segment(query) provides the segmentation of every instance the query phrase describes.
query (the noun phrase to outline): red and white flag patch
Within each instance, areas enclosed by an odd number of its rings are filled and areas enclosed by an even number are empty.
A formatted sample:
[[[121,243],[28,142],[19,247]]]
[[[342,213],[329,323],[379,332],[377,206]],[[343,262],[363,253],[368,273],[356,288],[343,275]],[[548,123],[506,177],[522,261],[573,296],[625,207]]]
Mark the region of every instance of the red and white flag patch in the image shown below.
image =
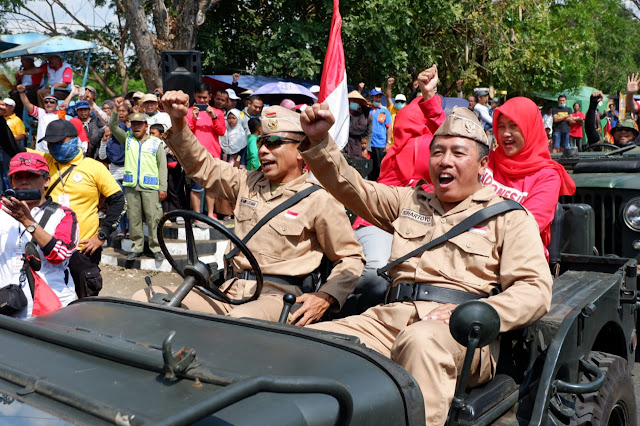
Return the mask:
[[[471,228],[470,227],[469,231],[474,233],[482,235],[486,235],[488,228],[485,226],[475,226]]]
[[[296,220],[298,216],[299,213],[289,210],[287,210],[285,214],[285,217],[289,219]]]

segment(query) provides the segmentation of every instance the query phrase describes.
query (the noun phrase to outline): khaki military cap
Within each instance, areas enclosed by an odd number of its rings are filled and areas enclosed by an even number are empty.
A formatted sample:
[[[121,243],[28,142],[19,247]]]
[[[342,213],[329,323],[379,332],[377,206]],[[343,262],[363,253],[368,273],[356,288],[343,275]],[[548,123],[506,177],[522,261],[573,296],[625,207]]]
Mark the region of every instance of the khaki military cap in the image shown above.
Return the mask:
[[[278,106],[271,106],[263,109],[261,116],[262,136],[266,135],[280,133],[288,133],[292,132],[297,133],[304,133],[300,123],[300,113]]]
[[[129,116],[129,121],[132,122],[147,122],[147,118],[146,114],[142,113],[134,113]]]
[[[489,142],[484,129],[478,120],[475,114],[466,107],[454,107],[444,122],[434,134],[434,138],[438,136],[456,136],[470,139],[490,147]]]

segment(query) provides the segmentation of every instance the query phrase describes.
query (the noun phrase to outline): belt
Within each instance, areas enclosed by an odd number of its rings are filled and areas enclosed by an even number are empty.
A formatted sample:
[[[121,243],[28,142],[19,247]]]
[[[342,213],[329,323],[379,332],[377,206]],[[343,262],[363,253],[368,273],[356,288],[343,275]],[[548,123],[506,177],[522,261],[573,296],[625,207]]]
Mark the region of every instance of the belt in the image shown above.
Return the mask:
[[[452,289],[417,283],[401,283],[389,289],[386,299],[386,303],[390,303],[400,301],[431,301],[441,303],[446,303],[461,304],[468,301],[485,298],[489,296],[480,295]]]
[[[263,274],[263,280],[278,284],[295,286],[302,287],[304,277],[287,276],[283,275],[277,275]],[[250,271],[244,271],[234,275],[235,279],[236,278],[247,280],[256,280],[256,274]]]

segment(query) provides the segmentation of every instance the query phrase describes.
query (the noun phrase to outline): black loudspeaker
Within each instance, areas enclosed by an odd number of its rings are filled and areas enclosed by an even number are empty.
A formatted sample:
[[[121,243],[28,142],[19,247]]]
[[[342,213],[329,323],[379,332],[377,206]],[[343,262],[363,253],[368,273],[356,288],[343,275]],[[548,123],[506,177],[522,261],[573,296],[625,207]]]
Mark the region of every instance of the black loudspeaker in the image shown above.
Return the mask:
[[[181,90],[190,95],[193,104],[195,90],[198,84],[202,82],[201,59],[201,52],[197,51],[179,50],[174,51],[162,51],[162,68],[163,90],[165,92],[172,90]]]

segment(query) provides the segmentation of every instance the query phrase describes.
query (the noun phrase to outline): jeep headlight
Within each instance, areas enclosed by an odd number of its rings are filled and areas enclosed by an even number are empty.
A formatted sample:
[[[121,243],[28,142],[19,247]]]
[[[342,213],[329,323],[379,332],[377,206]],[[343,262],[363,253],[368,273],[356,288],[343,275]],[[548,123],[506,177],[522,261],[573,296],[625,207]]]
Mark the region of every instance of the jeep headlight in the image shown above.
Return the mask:
[[[627,226],[632,230],[640,232],[640,196],[629,201],[624,208],[623,215],[624,221]]]

